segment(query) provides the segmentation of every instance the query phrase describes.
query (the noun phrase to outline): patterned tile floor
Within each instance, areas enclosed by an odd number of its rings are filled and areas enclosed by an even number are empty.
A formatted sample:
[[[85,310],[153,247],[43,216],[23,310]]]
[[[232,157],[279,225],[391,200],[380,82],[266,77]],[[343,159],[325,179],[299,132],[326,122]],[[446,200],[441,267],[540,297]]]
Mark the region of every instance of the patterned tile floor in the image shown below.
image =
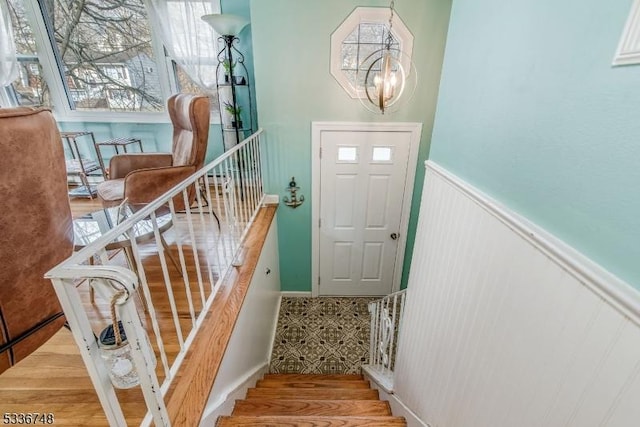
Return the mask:
[[[282,299],[275,340],[273,346],[270,373],[336,374],[346,374],[361,373],[361,364],[368,362],[370,321],[367,304],[376,298],[287,298]]]

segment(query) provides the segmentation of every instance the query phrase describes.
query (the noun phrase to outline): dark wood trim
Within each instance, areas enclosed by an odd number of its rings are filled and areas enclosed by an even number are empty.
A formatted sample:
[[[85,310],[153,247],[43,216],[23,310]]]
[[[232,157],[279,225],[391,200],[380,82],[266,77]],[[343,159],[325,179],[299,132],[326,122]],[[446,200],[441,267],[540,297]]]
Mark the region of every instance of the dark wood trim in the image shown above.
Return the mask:
[[[7,342],[0,345],[0,354],[10,349],[22,341],[28,338],[43,328],[47,326],[59,318],[64,316],[64,312],[59,312],[55,314],[32,327],[17,337],[12,339]],[[6,336],[7,330],[6,325],[4,321],[4,317],[0,314],[1,325]],[[13,359],[13,355],[9,356]]]

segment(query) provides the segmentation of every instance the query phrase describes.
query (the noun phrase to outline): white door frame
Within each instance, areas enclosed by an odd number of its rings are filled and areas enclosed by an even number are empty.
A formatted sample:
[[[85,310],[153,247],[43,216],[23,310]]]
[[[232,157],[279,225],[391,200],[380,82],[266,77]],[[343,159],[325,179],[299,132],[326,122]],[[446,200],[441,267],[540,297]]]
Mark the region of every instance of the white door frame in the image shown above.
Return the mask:
[[[312,252],[311,274],[312,292],[313,297],[319,296],[319,273],[320,239],[319,231],[320,209],[320,174],[321,170],[320,151],[321,135],[323,131],[366,131],[411,132],[408,166],[405,182],[403,202],[399,232],[398,249],[396,253],[395,268],[392,288],[393,292],[400,290],[410,213],[422,127],[422,123],[412,122],[331,122],[314,121],[311,125],[312,141]]]

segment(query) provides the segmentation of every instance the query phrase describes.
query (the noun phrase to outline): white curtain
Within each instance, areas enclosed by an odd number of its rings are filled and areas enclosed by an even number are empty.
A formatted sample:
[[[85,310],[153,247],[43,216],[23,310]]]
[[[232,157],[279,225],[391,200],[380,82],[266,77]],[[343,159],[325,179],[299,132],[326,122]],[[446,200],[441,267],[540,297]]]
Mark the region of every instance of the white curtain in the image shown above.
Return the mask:
[[[8,86],[18,77],[19,67],[17,59],[12,27],[11,20],[9,15],[8,6],[5,0],[0,0],[0,87]]]
[[[218,36],[208,24],[201,20],[202,15],[216,13],[220,13],[219,0],[147,0],[150,7],[150,15],[160,30],[163,42],[169,54],[181,67],[195,83],[205,90],[210,91],[216,87],[217,45]]]

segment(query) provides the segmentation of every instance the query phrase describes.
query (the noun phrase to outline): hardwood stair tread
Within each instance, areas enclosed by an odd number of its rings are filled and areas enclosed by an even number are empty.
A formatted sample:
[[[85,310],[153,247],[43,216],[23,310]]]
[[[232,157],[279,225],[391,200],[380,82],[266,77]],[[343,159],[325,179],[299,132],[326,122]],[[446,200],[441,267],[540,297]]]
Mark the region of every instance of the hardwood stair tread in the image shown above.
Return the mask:
[[[274,398],[307,400],[311,399],[322,400],[379,400],[379,394],[377,390],[369,389],[354,389],[334,388],[330,389],[314,388],[286,388],[252,388],[248,389],[246,399],[249,400],[255,398]]]
[[[350,417],[326,416],[223,416],[217,420],[216,427],[252,426],[257,427],[356,427],[360,426],[367,427],[407,427],[404,417],[382,416]]]
[[[265,374],[263,379],[268,380],[293,381],[325,381],[329,380],[338,381],[363,381],[364,379],[363,375],[357,374]]]
[[[264,427],[407,427],[406,420],[402,417],[393,417],[389,402],[380,400],[378,391],[370,388],[370,383],[360,375],[341,375],[266,374],[253,388],[248,389],[245,400],[236,400],[232,415],[219,417],[215,426],[222,427],[245,426]]]
[[[388,402],[377,400],[296,400],[274,399],[253,399],[249,400],[237,400],[231,415],[252,415],[261,416],[278,415],[303,416],[307,415],[330,416],[391,416],[391,411]]]
[[[258,380],[256,385],[257,389],[262,387],[269,388],[278,388],[282,387],[289,388],[354,388],[366,389],[370,388],[369,381],[363,380],[348,381],[330,380],[302,381],[286,381],[266,379],[264,380]]]

